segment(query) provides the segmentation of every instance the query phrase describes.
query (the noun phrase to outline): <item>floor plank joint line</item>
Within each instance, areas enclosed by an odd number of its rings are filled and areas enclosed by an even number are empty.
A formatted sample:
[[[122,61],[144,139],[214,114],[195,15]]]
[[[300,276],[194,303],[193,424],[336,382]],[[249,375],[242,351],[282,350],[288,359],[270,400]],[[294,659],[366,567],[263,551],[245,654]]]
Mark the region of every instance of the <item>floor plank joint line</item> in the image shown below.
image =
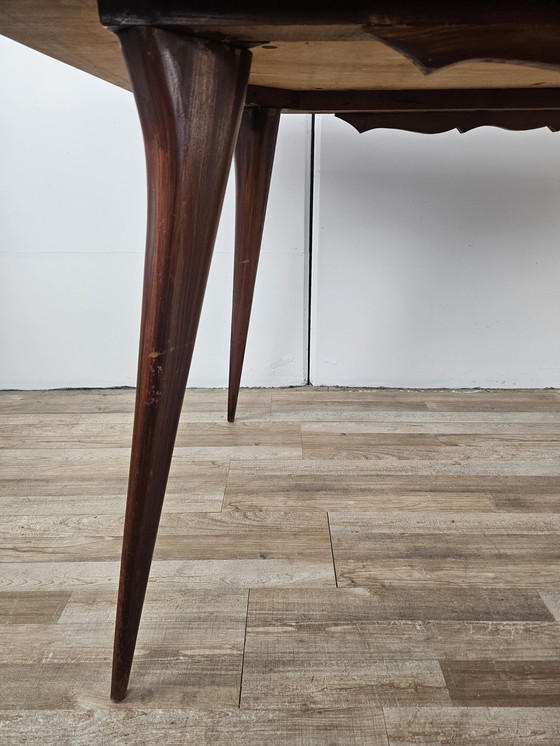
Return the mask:
[[[338,589],[338,578],[335,559],[331,528],[330,524],[330,520],[329,511],[326,512],[327,524],[328,528],[331,551],[333,566],[335,585]]]
[[[226,497],[227,487],[228,482],[231,469],[231,460],[229,460],[227,466],[227,470],[225,476],[225,480],[223,493],[221,505],[220,512],[224,511]]]
[[[385,716],[385,709],[383,706],[381,709],[381,716],[386,736],[387,746],[391,746],[391,744],[389,736],[389,732]]]
[[[245,661],[245,656],[247,640],[248,620],[249,615],[250,593],[251,589],[248,589],[247,598],[247,603],[245,624],[244,637],[242,656],[241,665],[241,671],[239,692],[238,709],[240,709],[241,705],[243,685],[243,680]]]

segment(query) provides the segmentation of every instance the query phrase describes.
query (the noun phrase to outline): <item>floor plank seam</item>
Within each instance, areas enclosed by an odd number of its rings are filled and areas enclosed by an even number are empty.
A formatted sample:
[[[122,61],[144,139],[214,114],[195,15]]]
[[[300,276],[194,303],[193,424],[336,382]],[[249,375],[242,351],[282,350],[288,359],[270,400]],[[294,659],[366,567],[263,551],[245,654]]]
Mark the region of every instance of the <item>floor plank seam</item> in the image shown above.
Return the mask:
[[[228,484],[231,468],[231,459],[229,459],[227,467],[227,472],[225,476],[225,480],[222,500],[220,512],[223,512],[225,507],[227,488],[228,488]]]
[[[336,565],[334,551],[330,521],[329,510],[326,513],[329,536],[331,551],[333,565],[333,569],[335,582],[335,587],[338,588],[338,581]]]
[[[244,671],[245,657],[247,638],[248,620],[249,612],[250,596],[251,590],[249,587],[247,597],[247,602],[246,617],[244,635],[244,639],[242,655],[241,666],[241,672],[239,692],[238,709],[242,708],[241,707],[242,694]]]
[[[383,722],[383,726],[385,730],[387,746],[390,746],[391,743],[389,735],[389,731],[387,725],[385,714],[385,707],[381,707],[381,715]]]

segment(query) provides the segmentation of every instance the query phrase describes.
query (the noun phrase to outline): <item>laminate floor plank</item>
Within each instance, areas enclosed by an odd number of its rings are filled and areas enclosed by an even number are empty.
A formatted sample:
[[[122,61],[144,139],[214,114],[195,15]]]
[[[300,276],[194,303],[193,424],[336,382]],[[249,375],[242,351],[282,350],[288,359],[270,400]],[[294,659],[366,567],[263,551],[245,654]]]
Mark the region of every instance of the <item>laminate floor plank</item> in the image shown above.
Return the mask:
[[[540,413],[547,414],[560,412],[560,396],[557,390],[494,390],[490,391],[472,390],[460,391],[438,390],[366,389],[350,388],[306,387],[298,389],[272,390],[272,419],[317,420],[332,420],[338,411],[341,420],[349,419],[358,421],[368,419],[376,412],[393,413],[407,412],[414,413],[426,410],[433,412],[461,413],[474,412],[477,416],[481,413]]]
[[[37,391],[0,391],[0,411],[3,415],[10,414],[23,414],[40,415],[44,414],[115,413],[132,413],[134,409],[135,389],[71,389],[69,390]]]
[[[127,708],[141,707],[158,709],[177,708],[198,708],[202,710],[232,708],[237,706],[241,673],[241,656],[225,655],[200,655],[183,661],[153,660],[135,661],[133,665],[133,678],[127,699]],[[107,706],[107,691],[110,684],[110,664],[106,660],[102,662],[79,661],[74,663],[48,661],[40,663],[6,664],[0,666],[1,687],[0,695],[3,710],[17,709],[37,710],[80,709],[84,706],[94,706],[101,709]]]
[[[550,438],[522,443],[517,441],[481,439],[480,444],[476,439],[464,445],[459,438],[452,439],[448,436],[415,434],[333,435],[323,435],[303,436],[303,458],[323,460],[335,459],[348,460],[370,460],[378,462],[390,461],[463,461],[467,463],[472,460],[509,462],[519,458],[536,462],[560,458],[560,445]]]
[[[521,433],[517,432],[499,433],[442,433],[433,425],[431,433],[421,432],[350,432],[342,422],[339,432],[302,430],[303,458],[322,459],[380,460],[397,457],[401,459],[471,459],[475,458],[493,460],[518,458],[549,459],[560,455],[559,433]]]
[[[407,464],[409,471],[402,473],[387,473],[386,467],[378,470],[372,462],[317,461],[309,460],[286,462],[256,462],[232,463],[229,471],[225,495],[224,507],[246,510],[262,508],[342,510],[450,510],[481,511],[506,510],[508,500],[529,505],[533,502],[547,512],[560,512],[560,476],[527,475],[465,474],[460,465],[451,465],[456,473],[438,474],[419,468],[419,464]]]
[[[504,661],[500,660],[462,661],[442,661],[442,669],[453,705],[459,706],[492,707],[558,707],[560,700],[560,660],[534,661]]]
[[[403,533],[381,533],[372,525],[360,528],[358,519],[351,528],[347,521],[339,526],[334,513],[331,524],[334,557],[339,585],[365,585],[382,582],[404,582],[457,584],[461,586],[474,585],[520,586],[546,589],[560,587],[560,559],[557,534],[513,534],[449,532]]]
[[[427,407],[435,411],[460,412],[465,411],[486,412],[490,411],[499,412],[560,412],[560,397],[557,391],[529,390],[505,390],[502,391],[442,392],[426,396]]]
[[[549,609],[554,618],[558,621],[560,621],[560,590],[545,590],[540,592],[540,595],[543,601]]]
[[[302,551],[312,551],[315,533],[321,542],[325,539],[330,542],[325,511],[268,511],[264,510],[248,511],[227,510],[219,511],[180,511],[177,496],[170,506],[165,502],[159,526],[158,536],[219,536],[224,539],[237,537],[236,541],[239,545],[244,537],[267,537],[274,541],[279,533],[284,534],[284,540],[288,541],[299,533],[309,532],[309,537],[298,545]],[[87,514],[73,514],[68,516],[35,514],[5,515],[0,524],[0,540],[23,540],[36,537],[71,538],[122,535],[123,514],[98,512]],[[302,543],[310,544],[304,547]]]
[[[544,493],[538,494],[528,491],[529,492],[507,495],[504,494],[492,496],[492,502],[495,510],[504,513],[527,513],[538,512],[550,515],[560,512],[560,492],[549,494]]]
[[[72,449],[111,448],[129,448],[132,440],[132,415],[97,415],[95,423],[91,421],[95,415],[69,415],[65,417],[54,415],[0,417],[0,441],[2,449],[65,448],[71,443]],[[219,452],[235,451],[243,448],[282,449],[287,452],[295,450],[301,453],[301,429],[298,423],[277,424],[274,428],[267,422],[241,422],[232,423],[222,422],[180,422],[176,438],[176,447],[190,449],[195,453],[203,449],[213,449]],[[125,421],[114,421],[118,417]]]
[[[342,655],[328,654],[318,643],[315,656],[301,659],[296,650],[294,655],[275,655],[274,649],[267,646],[253,646],[249,637],[245,658],[241,706],[248,709],[271,708],[283,709],[296,708],[345,708],[357,706],[386,706],[443,705],[452,704],[438,660],[417,661],[399,660],[388,661],[365,656],[363,650],[357,655],[352,655],[347,651]]]
[[[506,515],[500,520],[501,514],[468,513],[465,518],[459,513],[441,512],[409,513],[401,517],[395,513],[330,512],[329,519],[334,557],[339,585],[365,585],[383,582],[404,582],[457,584],[462,586],[475,585],[520,586],[540,588],[557,588],[560,582],[560,556],[557,550],[559,527],[555,516],[539,521],[539,514],[520,514]]]
[[[213,624],[217,621],[224,625],[232,620],[237,624],[237,619],[242,618],[244,632],[248,595],[248,590],[226,589],[192,589],[178,582],[171,585],[160,583],[149,583],[143,609],[141,630],[144,623],[151,625],[154,629],[158,622],[174,626],[182,623],[190,625],[196,624],[202,630],[208,623]],[[70,624],[105,625],[112,629],[115,616],[116,583],[105,584],[97,583],[74,588],[71,592],[70,596],[59,619],[60,624]]]
[[[335,581],[332,560],[327,563],[323,560],[267,559],[247,559],[171,560],[167,561],[155,560],[152,564],[150,582],[166,585],[171,590],[178,585],[194,588],[218,588],[227,589],[236,588],[296,586],[309,587],[335,587]],[[0,590],[71,590],[89,584],[116,584],[119,576],[119,561],[85,561],[79,562],[68,561],[60,562],[17,562],[5,563],[0,578]]]
[[[99,448],[75,448],[55,449],[51,448],[31,449],[12,449],[0,450],[0,467],[6,480],[14,480],[24,474],[29,478],[72,478],[75,474],[78,480],[91,478],[96,472],[108,477],[117,477],[122,479],[127,470],[130,459],[130,450],[126,448]],[[301,457],[301,446],[278,447],[256,446],[179,447],[174,450],[173,461],[174,469],[180,469],[182,464],[190,465],[195,460],[228,462],[232,460],[283,459],[297,459]]]
[[[72,593],[63,591],[45,592],[13,592],[5,591],[0,593],[0,625],[9,624],[55,624],[61,616],[71,597]]]
[[[494,612],[488,603],[490,619],[477,620],[477,611],[466,611],[470,590],[466,592],[462,612],[441,614],[444,618],[430,619],[434,610],[412,594],[411,610],[400,618],[397,612],[391,620],[386,618],[386,609],[377,600],[385,591],[376,589],[373,594],[363,594],[363,589],[338,588],[314,593],[292,590],[251,590],[247,634],[247,651],[267,649],[276,656],[297,658],[301,662],[322,654],[342,659],[347,654],[357,658],[362,655],[371,660],[467,660],[494,659],[523,661],[555,659],[560,648],[560,624],[554,621],[517,621],[491,620],[500,606],[508,602],[496,600]],[[507,590],[503,589],[496,594],[499,599]],[[517,612],[524,618],[524,610]],[[470,597],[476,599],[476,592]]]
[[[164,529],[158,535],[154,555],[154,560],[257,560],[278,559],[293,561],[323,562],[328,569],[332,563],[332,551],[326,515],[318,512],[255,511],[251,512],[224,511],[219,513],[167,513]],[[101,534],[99,525],[85,533],[53,532],[57,527],[47,524],[42,534],[19,538],[16,534],[18,524],[25,528],[25,521],[20,517],[12,525],[12,536],[6,537],[6,527],[0,527],[0,535],[4,537],[0,545],[0,562],[56,562],[117,561],[121,557],[122,535]]]
[[[320,630],[336,624],[359,624],[365,621],[426,621],[430,620],[461,621],[554,621],[554,617],[539,592],[528,589],[486,587],[482,586],[461,588],[452,586],[409,584],[405,586],[382,583],[377,586],[353,588],[338,588],[333,590],[287,589],[255,589],[251,591],[251,620],[256,628],[274,627],[298,629]],[[74,592],[63,613],[63,619],[69,613],[75,594]]]
[[[99,520],[101,525],[104,521],[116,525],[123,522],[126,503],[126,478],[121,481],[113,480],[97,484],[93,481],[84,480],[82,492],[79,483],[54,483],[49,480],[20,481],[11,485],[3,485],[8,494],[0,496],[0,513],[9,517],[6,522],[7,530],[16,518],[22,518],[22,536],[31,531],[34,518],[37,536],[37,522],[44,518],[47,531],[52,522],[84,524],[92,525]],[[165,515],[189,512],[220,512],[223,504],[227,470],[226,464],[221,473],[212,474],[212,465],[206,479],[199,480],[184,478],[170,479],[166,495],[162,520],[165,526]]]
[[[34,462],[32,454],[24,463],[10,465],[9,450],[4,453],[4,468],[0,482],[0,510],[3,515],[65,515],[115,513],[122,514],[124,508],[128,474],[127,453],[120,453],[116,448],[106,460],[94,457],[99,451],[84,451],[91,458],[80,461],[73,460],[65,452],[50,460],[44,450],[40,461]],[[172,461],[165,503],[167,511],[175,505],[175,510],[221,510],[230,462],[210,461],[193,461],[176,457]],[[56,455],[58,451],[50,449],[50,454]]]
[[[345,622],[315,629],[295,626],[286,628],[252,627],[250,616],[247,637],[245,674],[251,675],[253,660],[256,671],[263,661],[268,660],[270,676],[293,665],[296,669],[311,668],[316,664],[319,670],[334,663],[347,660],[365,665],[367,661],[404,661],[477,660],[483,659],[523,661],[552,660],[560,658],[560,626],[557,622],[447,621],[443,620],[411,621],[406,620]],[[337,679],[334,675],[331,686],[336,687]]]
[[[271,393],[272,409],[280,408],[284,411],[290,408],[300,408],[304,413],[309,407],[334,409],[339,408],[355,409],[360,406],[368,408],[398,411],[411,411],[427,409],[425,391],[408,391],[396,389],[366,389],[342,388],[302,387],[287,390],[273,389]]]
[[[440,419],[435,412],[427,421],[386,420],[378,421],[353,421],[301,422],[301,431],[304,436],[319,435],[340,435],[344,432],[348,435],[387,434],[415,434],[459,436],[485,436],[498,439],[503,437],[524,440],[538,439],[542,437],[557,438],[560,433],[560,418],[555,415],[555,421],[535,421],[527,422],[484,420],[470,417],[463,422],[461,418],[452,420]],[[447,417],[445,412],[442,417]]]
[[[71,538],[122,536],[124,521],[123,513],[99,511],[93,514],[91,510],[87,513],[87,505],[82,505],[82,513],[73,513],[66,516],[59,514],[38,514],[33,510],[36,503],[32,503],[30,514],[11,515],[5,514],[0,525],[0,540],[7,541],[17,539],[19,543],[35,538],[56,538],[60,539]],[[181,534],[189,523],[189,518],[198,511],[180,510],[179,497],[166,502],[160,520],[158,535]],[[215,511],[201,511],[206,516],[209,512],[220,513],[221,502]]]
[[[449,707],[418,707],[416,708],[384,708],[384,715],[390,746],[556,746],[560,741],[560,708],[517,708],[513,707],[501,708],[476,707],[471,708]]]
[[[26,412],[16,413],[0,409],[0,426],[2,434],[2,447],[9,447],[11,437],[18,438],[24,443],[24,448],[27,441],[24,434],[34,440],[47,442],[53,433],[57,433],[65,427],[69,431],[76,431],[77,435],[89,433],[94,434],[106,428],[110,434],[112,428],[122,431],[129,427],[132,434],[134,417],[133,408],[129,411],[122,411],[72,412],[67,413],[61,412]],[[3,401],[3,395],[7,392],[0,392],[0,406]],[[68,445],[68,438],[63,445]],[[13,431],[17,428],[18,432]]]
[[[552,514],[543,519],[542,513],[499,513],[467,511],[387,511],[329,511],[329,522],[332,533],[347,532],[358,542],[365,540],[366,534],[388,533],[407,534],[471,534],[486,536],[517,535],[524,537],[528,534],[545,534],[558,536],[560,532],[560,515]]]
[[[0,663],[5,664],[78,663],[104,662],[109,666],[112,655],[113,632],[111,622],[104,625],[96,623],[61,623],[55,625],[25,624],[11,624],[2,629],[3,648],[0,652]],[[184,661],[210,655],[238,655],[240,664],[244,638],[246,601],[240,619],[236,625],[228,625],[223,632],[219,617],[213,620],[205,616],[204,627],[187,619],[171,622],[162,614],[160,620],[144,621],[137,645],[135,660],[167,661],[171,668],[176,661]]]
[[[441,444],[450,446],[499,448],[503,446],[523,448],[529,453],[534,449],[542,448],[545,453],[549,449],[553,451],[559,447],[559,439],[560,431],[544,432],[511,432],[497,433],[438,433],[436,437]]]
[[[134,413],[135,389],[74,389],[70,390],[40,391],[0,391],[0,413],[5,414],[37,414]],[[212,389],[187,389],[183,405],[182,422],[209,422],[226,420],[227,400],[227,391]],[[269,420],[271,408],[271,389],[244,389],[239,401],[237,421],[254,420]]]
[[[298,710],[277,711],[226,709],[209,711],[171,708],[149,709],[137,705],[115,708],[94,708],[90,702],[79,709],[30,711],[22,710],[0,710],[0,738],[4,735],[7,746],[44,746],[51,743],[60,746],[86,746],[110,744],[116,746],[150,746],[158,742],[171,746],[230,746],[235,743],[249,746],[388,746],[382,710],[374,707],[325,710]]]

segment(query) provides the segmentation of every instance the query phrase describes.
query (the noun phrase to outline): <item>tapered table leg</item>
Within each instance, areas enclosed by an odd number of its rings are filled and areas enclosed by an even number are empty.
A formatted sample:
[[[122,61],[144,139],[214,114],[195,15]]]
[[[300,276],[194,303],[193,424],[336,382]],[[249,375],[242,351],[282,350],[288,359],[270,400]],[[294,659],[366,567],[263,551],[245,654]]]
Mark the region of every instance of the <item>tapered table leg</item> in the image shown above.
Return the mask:
[[[247,107],[243,115],[235,153],[236,187],[236,226],[233,300],[228,401],[228,421],[233,422],[236,410],[257,271],[280,116],[280,109]]]
[[[224,194],[246,92],[251,55],[248,51],[151,27],[126,28],[118,32],[131,79],[145,139],[148,180],[148,229],[135,415],[116,624],[111,697],[117,702],[123,699],[126,692],[173,449]]]

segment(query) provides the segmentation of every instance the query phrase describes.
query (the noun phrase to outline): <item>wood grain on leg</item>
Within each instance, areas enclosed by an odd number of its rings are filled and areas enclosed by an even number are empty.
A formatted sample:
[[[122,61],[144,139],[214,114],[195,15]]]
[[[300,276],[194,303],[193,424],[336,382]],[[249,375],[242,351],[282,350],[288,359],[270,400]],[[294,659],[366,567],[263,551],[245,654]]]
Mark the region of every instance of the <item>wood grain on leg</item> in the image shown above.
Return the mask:
[[[242,119],[235,154],[236,180],[236,227],[233,301],[228,402],[228,421],[233,422],[236,410],[257,271],[280,116],[280,109],[246,107]]]
[[[250,52],[150,27],[122,29],[119,34],[140,115],[146,147],[148,182],[148,228],[136,405],[118,604],[113,667],[112,698],[117,702],[125,696],[163,500],[225,188],[244,100],[250,64]]]

